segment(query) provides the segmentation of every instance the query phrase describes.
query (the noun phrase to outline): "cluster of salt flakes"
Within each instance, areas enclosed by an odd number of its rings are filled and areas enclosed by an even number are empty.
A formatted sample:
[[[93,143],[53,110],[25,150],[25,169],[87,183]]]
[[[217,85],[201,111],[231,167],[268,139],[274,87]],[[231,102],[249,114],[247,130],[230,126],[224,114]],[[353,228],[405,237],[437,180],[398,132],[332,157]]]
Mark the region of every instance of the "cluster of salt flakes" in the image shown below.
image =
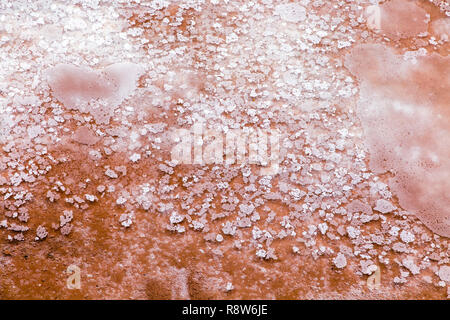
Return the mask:
[[[73,262],[79,264],[87,282],[79,292],[94,299],[102,287],[102,297],[121,298],[334,298],[407,297],[410,287],[420,297],[446,295],[449,278],[450,199],[446,191],[450,186],[449,112],[450,62],[447,55],[450,8],[443,1],[435,0],[428,6],[409,0],[389,0],[380,5],[380,31],[366,27],[366,9],[372,1],[239,1],[193,0],[177,2],[128,0],[106,5],[97,1],[63,1],[52,4],[39,0],[30,5],[20,1],[0,4],[0,148],[0,234],[3,248],[0,266],[8,265],[10,273],[0,272],[0,283],[8,283],[8,293],[0,287],[0,296],[20,297],[21,288],[37,280],[24,274],[38,264],[49,270],[48,297],[69,297],[59,287],[56,274]],[[199,124],[225,134],[231,130],[276,130],[281,133],[279,172],[261,176],[260,164],[182,164],[171,161],[173,129],[190,129]],[[370,291],[364,283],[381,270],[382,286]],[[14,248],[27,252],[31,261],[21,261]],[[34,297],[44,294],[40,286],[34,286]],[[195,146],[211,144],[196,137]]]

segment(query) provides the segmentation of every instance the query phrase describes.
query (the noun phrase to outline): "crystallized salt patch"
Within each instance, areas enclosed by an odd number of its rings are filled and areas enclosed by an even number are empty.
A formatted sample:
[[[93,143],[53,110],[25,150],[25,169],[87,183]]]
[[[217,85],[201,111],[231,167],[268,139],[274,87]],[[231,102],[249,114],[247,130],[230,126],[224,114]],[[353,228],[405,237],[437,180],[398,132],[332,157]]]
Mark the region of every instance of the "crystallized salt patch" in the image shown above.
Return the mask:
[[[85,126],[81,126],[83,127],[79,127],[74,133],[73,136],[73,140],[81,144],[90,145],[92,145],[96,143],[99,139],[92,130]]]
[[[376,205],[374,209],[384,214],[391,212],[397,208],[388,201],[383,199],[379,199],[378,201],[377,199]]]
[[[347,261],[345,255],[341,253],[339,253],[333,260],[333,262],[337,268],[341,269],[345,267],[347,265]]]
[[[438,274],[441,280],[443,281],[450,282],[450,266],[441,266]]]
[[[303,7],[295,3],[290,3],[286,4],[281,4],[275,7],[275,14],[280,16],[283,20],[296,23],[302,21],[306,19],[306,9]]]

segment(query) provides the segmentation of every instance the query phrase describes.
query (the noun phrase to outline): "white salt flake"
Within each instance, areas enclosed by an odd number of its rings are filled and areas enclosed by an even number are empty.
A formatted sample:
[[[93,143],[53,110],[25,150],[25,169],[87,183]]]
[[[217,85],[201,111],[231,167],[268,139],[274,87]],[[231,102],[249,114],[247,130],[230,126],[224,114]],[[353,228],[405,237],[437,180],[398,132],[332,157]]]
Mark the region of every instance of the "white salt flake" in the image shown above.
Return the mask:
[[[347,260],[344,254],[340,253],[338,253],[338,254],[333,260],[334,265],[338,268],[340,269],[345,268],[347,264]]]
[[[408,243],[412,242],[416,239],[415,238],[414,234],[409,231],[404,230],[400,233],[400,237],[403,242]]]
[[[182,222],[184,220],[184,216],[180,215],[176,212],[175,211],[173,212],[172,213],[170,217],[170,223],[172,224],[176,224]]]
[[[360,233],[360,230],[357,229],[352,226],[348,226],[346,230],[347,230],[348,236],[353,239],[358,237]]]
[[[118,177],[118,176],[116,172],[110,169],[107,169],[105,173],[105,175],[113,179],[119,178]]]
[[[412,274],[416,275],[420,273],[420,269],[414,262],[412,258],[406,258],[402,260],[402,265],[409,270]]]
[[[93,202],[97,200],[97,199],[98,198],[93,195],[89,194],[85,194],[86,201],[87,200],[91,202]]]
[[[127,200],[127,199],[123,197],[119,197],[116,201],[116,204],[120,205],[124,204]]]
[[[233,284],[231,282],[227,282],[226,288],[225,288],[227,292],[232,291],[234,288]]]
[[[376,205],[374,209],[384,214],[394,211],[396,208],[392,203],[388,201],[383,199],[379,199],[378,201],[377,199]]]
[[[141,155],[136,153],[134,153],[131,157],[130,155],[130,160],[135,163],[136,162],[140,160],[141,159]]]
[[[36,229],[36,233],[37,237],[35,239],[36,241],[41,240],[47,237],[48,233],[45,227],[41,226],[40,226]]]
[[[122,214],[119,219],[119,221],[123,227],[127,228],[131,226],[132,222],[132,214]]]

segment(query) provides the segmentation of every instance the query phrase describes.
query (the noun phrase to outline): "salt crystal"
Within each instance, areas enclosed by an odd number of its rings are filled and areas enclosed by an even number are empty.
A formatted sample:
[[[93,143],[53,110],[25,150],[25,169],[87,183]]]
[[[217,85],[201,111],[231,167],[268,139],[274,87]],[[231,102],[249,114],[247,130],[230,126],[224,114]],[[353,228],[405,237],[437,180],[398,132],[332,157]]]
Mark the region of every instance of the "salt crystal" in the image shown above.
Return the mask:
[[[403,242],[408,243],[413,242],[415,240],[415,236],[409,231],[404,230],[400,233],[400,237]]]
[[[347,260],[344,254],[340,253],[338,253],[338,254],[333,260],[334,265],[338,268],[340,269],[345,268],[347,264]]]
[[[136,153],[134,153],[130,158],[130,159],[132,162],[136,162],[141,159],[141,155]]]
[[[105,173],[105,175],[106,175],[111,178],[113,179],[118,178],[118,176],[116,172],[110,169],[107,169]]]

